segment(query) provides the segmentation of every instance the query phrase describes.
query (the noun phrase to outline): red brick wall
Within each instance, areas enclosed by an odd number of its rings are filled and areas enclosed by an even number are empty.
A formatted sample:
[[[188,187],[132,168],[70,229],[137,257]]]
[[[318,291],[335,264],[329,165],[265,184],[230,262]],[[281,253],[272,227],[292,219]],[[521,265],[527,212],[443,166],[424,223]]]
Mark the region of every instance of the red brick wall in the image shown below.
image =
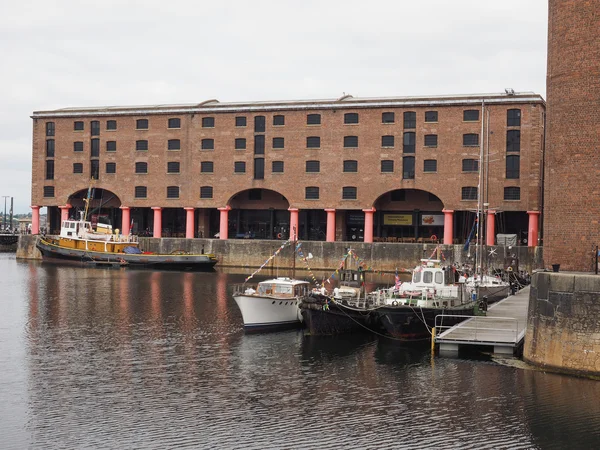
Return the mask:
[[[40,112],[34,122],[32,205],[64,205],[72,193],[88,188],[90,169],[90,121],[100,120],[100,178],[95,186],[113,191],[126,207],[186,207],[213,208],[226,206],[235,194],[250,188],[270,189],[284,196],[292,207],[303,209],[333,208],[351,210],[370,208],[387,192],[397,189],[419,189],[433,193],[442,200],[430,206],[435,209],[474,210],[477,201],[461,201],[461,187],[478,185],[477,173],[462,173],[462,158],[479,159],[479,147],[463,147],[463,133],[481,133],[481,122],[463,122],[464,109],[480,109],[480,105],[416,106],[412,107],[345,109],[342,103],[339,109],[295,110],[291,107],[275,112],[248,112],[124,115],[97,117],[76,117],[44,118]],[[530,103],[503,103],[490,106],[490,159],[489,206],[501,211],[525,211],[540,208],[540,195],[544,104],[541,100]],[[521,108],[521,177],[517,180],[505,180],[506,132],[507,109]],[[415,180],[402,180],[403,111],[415,111],[417,119],[416,138]],[[254,120],[255,115],[266,115],[265,180],[253,180],[253,158]],[[45,124],[48,120],[56,123],[56,175],[53,181],[44,181],[45,141]],[[504,201],[504,186],[521,186],[521,201]],[[357,186],[358,200],[342,200],[342,186]],[[312,201],[304,198],[305,186],[320,186],[320,199]],[[358,173],[342,173],[344,159],[358,160]],[[438,173],[423,173],[424,159],[438,159]],[[305,172],[305,160],[320,160],[321,170],[318,174]],[[344,136],[357,135],[360,143],[357,149],[343,148]],[[214,186],[214,198],[209,200],[198,198],[202,185]],[[322,114],[322,125],[306,125],[306,115],[312,112]],[[344,125],[344,115],[348,112],[359,112],[359,125]],[[424,147],[424,134],[438,134],[438,148]],[[148,185],[148,199],[134,199],[135,185]],[[180,185],[180,199],[166,199],[166,186]],[[148,175],[135,175],[134,168],[136,161],[148,161]],[[321,136],[320,149],[306,149],[307,136]],[[394,159],[394,173],[381,173],[381,159]],[[167,174],[167,161],[181,161],[181,174]],[[395,148],[381,148],[382,135],[395,135]],[[213,161],[215,173],[200,174],[200,161]],[[173,137],[181,140],[181,151],[167,151],[167,141]],[[284,160],[284,174],[271,173],[272,160]],[[214,138],[216,150],[200,150],[202,138]],[[431,110],[438,111],[438,123],[425,123],[424,113]],[[395,111],[395,124],[382,124],[382,112]],[[56,198],[43,198],[43,185],[55,185]],[[167,129],[169,117],[181,117],[181,129]],[[149,118],[149,130],[135,130],[137,118]],[[247,150],[234,150],[235,137],[246,137]],[[135,151],[136,139],[148,139],[149,151]],[[246,161],[246,174],[234,174],[234,161]],[[285,149],[272,149],[272,137],[284,137]],[[202,117],[215,116],[215,128],[202,128]],[[105,174],[105,162],[117,162],[117,174]],[[285,126],[272,126],[275,114],[285,114]],[[107,140],[117,140],[117,151],[113,153],[105,151]],[[247,116],[246,128],[235,127],[235,116]],[[117,120],[118,130],[106,131],[106,119]],[[84,141],[84,153],[73,152],[73,141]],[[84,174],[73,174],[73,162],[83,162]],[[74,120],[84,120],[85,131],[74,131]],[[405,207],[390,205],[389,209]]]
[[[548,95],[547,130],[547,148],[545,178],[544,258],[546,264],[561,263],[561,269],[584,271],[591,271],[594,246],[600,243],[600,38],[600,2],[591,0],[569,1],[549,0],[549,28],[547,90]]]

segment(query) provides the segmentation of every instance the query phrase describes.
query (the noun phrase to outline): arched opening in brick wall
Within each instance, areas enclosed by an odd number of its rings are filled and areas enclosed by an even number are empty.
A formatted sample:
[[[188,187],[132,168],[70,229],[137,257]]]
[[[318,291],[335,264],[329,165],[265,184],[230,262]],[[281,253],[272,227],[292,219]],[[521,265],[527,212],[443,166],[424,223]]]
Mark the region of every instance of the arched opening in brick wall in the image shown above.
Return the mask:
[[[415,189],[398,189],[383,193],[374,203],[376,211],[374,219],[374,235],[379,241],[398,242],[426,242],[437,241],[443,238],[444,232],[444,215],[442,211],[444,207],[443,202],[434,194],[427,191]]]
[[[286,197],[275,191],[267,189],[248,189],[239,192],[232,196],[228,203],[231,208],[228,215],[228,238],[251,239],[288,239],[290,231],[290,221],[289,202]]]

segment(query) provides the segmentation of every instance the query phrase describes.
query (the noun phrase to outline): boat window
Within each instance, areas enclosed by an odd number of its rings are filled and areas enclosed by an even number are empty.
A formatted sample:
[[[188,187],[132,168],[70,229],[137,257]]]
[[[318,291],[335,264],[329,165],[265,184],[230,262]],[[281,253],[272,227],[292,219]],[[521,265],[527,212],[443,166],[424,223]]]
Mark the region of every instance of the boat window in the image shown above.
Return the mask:
[[[69,227],[74,229],[76,227],[76,223],[72,222],[69,224]]]
[[[413,283],[419,283],[421,280],[421,271],[415,271],[413,274]]]
[[[274,290],[273,288],[274,293],[279,294],[292,294],[292,286],[288,285],[274,285]]]
[[[430,271],[425,271],[423,275],[423,282],[426,283],[432,283],[433,277],[433,273]]]
[[[435,283],[438,284],[443,284],[444,280],[443,272],[436,272],[435,275]]]

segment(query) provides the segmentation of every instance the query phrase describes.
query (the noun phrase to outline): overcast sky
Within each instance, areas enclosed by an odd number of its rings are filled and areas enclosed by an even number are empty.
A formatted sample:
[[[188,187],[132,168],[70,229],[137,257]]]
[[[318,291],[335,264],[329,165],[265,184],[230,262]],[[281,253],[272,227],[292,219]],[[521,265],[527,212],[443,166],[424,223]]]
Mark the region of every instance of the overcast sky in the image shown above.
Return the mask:
[[[436,0],[418,1],[398,0],[210,1],[103,0],[99,3],[83,0],[23,0],[3,3],[0,24],[2,68],[0,75],[0,196],[14,196],[16,214],[30,212],[32,111],[75,106],[133,105],[199,102],[213,97],[221,101],[321,99],[340,97],[344,92],[359,97],[463,94],[503,92],[506,87],[545,95],[547,20],[547,0]]]

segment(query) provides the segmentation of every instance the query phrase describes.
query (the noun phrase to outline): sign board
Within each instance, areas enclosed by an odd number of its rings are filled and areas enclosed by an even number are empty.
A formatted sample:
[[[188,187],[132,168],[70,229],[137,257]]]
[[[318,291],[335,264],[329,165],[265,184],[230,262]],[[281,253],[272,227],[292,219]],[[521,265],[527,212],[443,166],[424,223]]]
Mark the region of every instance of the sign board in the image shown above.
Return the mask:
[[[413,224],[413,218],[412,214],[384,214],[384,220],[383,225],[398,225],[409,226]]]
[[[421,225],[428,226],[444,226],[444,215],[442,214],[432,214],[422,213],[421,220]]]
[[[497,242],[497,245],[506,246],[516,246],[517,244],[517,235],[515,234],[497,234],[496,238]]]

